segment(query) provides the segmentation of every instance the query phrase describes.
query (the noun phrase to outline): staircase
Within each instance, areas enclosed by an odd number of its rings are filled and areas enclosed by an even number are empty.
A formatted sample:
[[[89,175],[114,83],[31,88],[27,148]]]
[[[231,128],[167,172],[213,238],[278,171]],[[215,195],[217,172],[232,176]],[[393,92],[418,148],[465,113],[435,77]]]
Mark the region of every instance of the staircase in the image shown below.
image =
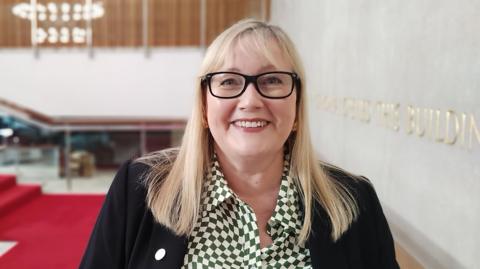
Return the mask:
[[[12,175],[0,174],[0,218],[5,215],[10,211],[24,204],[37,197],[41,194],[41,185],[18,185],[16,181],[16,176]]]

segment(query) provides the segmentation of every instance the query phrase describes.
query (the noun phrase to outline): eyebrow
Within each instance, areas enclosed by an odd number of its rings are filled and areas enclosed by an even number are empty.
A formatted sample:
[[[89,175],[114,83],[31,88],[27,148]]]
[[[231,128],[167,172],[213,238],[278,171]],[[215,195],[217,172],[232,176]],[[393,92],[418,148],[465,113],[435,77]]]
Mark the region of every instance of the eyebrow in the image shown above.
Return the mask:
[[[269,64],[269,65],[262,66],[259,70],[259,73],[269,70],[275,69],[277,68],[273,65]],[[235,67],[231,67],[233,68],[228,68],[224,71],[240,72],[241,72],[241,70]]]

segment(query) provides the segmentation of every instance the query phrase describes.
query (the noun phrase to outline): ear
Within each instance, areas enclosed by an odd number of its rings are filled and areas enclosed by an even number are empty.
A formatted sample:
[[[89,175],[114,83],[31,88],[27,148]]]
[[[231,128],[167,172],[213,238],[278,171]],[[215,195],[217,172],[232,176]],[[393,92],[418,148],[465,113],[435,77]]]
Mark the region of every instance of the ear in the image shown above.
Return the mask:
[[[208,129],[209,128],[208,123],[208,122],[207,118],[205,114],[203,114],[202,119],[202,126],[206,129]]]

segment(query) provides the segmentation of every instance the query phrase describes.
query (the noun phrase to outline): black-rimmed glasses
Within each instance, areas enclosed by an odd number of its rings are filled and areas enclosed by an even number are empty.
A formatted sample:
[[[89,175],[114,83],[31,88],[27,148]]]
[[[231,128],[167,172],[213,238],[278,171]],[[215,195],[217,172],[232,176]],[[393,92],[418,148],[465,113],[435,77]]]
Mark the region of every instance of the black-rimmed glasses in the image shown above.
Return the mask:
[[[260,95],[266,98],[275,99],[280,99],[285,98],[291,95],[296,85],[299,85],[300,79],[296,73],[280,71],[262,73],[254,76],[245,75],[235,72],[216,72],[206,74],[202,79],[202,83],[208,85],[209,90],[212,95],[218,98],[235,98],[243,94],[250,83],[253,83]]]

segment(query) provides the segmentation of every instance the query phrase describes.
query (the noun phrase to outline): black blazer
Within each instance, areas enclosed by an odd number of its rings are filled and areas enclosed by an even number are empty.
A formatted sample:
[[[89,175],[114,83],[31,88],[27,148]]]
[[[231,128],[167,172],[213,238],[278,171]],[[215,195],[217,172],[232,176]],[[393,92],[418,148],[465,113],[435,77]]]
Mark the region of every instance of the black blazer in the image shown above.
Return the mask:
[[[129,161],[122,166],[115,177],[106,197],[80,265],[80,269],[130,268],[152,269],[168,268],[166,269],[181,268],[187,249],[188,238],[177,236],[168,229],[154,221],[151,211],[145,205],[146,188],[139,182],[141,177],[148,169],[146,165]],[[310,253],[313,268],[324,269],[345,269],[349,268],[362,269],[369,269],[380,268],[384,269],[399,268],[395,258],[392,236],[376,194],[372,186],[367,181],[355,180],[339,169],[328,168],[327,172],[334,178],[349,187],[357,199],[360,209],[360,214],[358,218],[337,242],[333,242],[330,238],[330,225],[323,209],[317,205],[315,209],[312,226],[312,231],[307,243]],[[165,256],[159,260],[155,260],[155,253],[162,247],[165,251]]]

